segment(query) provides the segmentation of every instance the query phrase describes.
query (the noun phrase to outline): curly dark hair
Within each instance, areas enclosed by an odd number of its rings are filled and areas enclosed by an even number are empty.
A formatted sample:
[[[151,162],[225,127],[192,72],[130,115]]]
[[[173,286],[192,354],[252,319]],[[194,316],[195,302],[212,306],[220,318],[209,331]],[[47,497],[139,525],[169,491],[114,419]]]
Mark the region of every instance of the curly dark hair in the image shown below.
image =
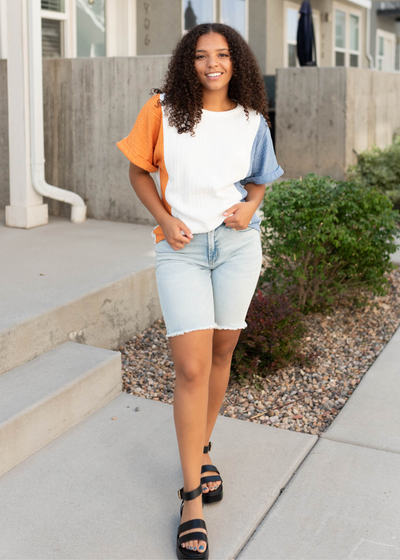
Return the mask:
[[[204,23],[196,26],[181,38],[173,52],[164,81],[162,89],[152,88],[150,94],[166,93],[163,101],[158,100],[158,106],[161,104],[167,108],[169,125],[177,128],[178,133],[190,132],[194,137],[194,127],[201,121],[203,104],[202,95],[202,86],[197,76],[194,64],[197,41],[202,35],[214,32],[224,36],[228,44],[233,67],[232,77],[229,83],[228,97],[243,106],[247,120],[249,116],[249,108],[263,115],[269,127],[268,104],[262,74],[254,54],[248,44],[236,30],[226,24],[218,23]]]

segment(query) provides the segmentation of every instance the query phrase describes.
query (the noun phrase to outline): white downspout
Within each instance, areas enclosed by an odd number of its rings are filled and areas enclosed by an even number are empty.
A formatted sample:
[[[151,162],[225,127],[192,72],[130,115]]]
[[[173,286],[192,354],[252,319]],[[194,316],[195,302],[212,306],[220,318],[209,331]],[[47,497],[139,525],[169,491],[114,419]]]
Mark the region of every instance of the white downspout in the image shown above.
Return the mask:
[[[30,109],[31,165],[32,185],[40,195],[71,204],[71,221],[75,223],[81,223],[85,221],[87,208],[82,198],[77,194],[49,184],[45,180],[45,172],[43,118],[43,99],[42,46],[41,15],[41,0],[28,0],[29,59]]]
[[[370,69],[374,70],[374,63],[373,58],[370,52],[370,45],[371,25],[371,8],[367,8],[367,22],[366,43],[366,55],[369,61],[370,65]]]

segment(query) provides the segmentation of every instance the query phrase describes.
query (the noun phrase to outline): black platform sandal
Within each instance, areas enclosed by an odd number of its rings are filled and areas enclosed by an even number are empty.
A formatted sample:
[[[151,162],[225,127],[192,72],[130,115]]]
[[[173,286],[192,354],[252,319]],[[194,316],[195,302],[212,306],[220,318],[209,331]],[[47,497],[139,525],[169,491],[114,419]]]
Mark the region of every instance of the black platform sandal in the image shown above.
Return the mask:
[[[206,560],[209,558],[209,551],[208,538],[206,533],[200,531],[188,533],[180,537],[179,534],[190,529],[202,528],[207,530],[207,529],[204,519],[197,518],[180,524],[177,533],[177,544],[176,548],[177,558],[181,560],[191,559]],[[181,517],[184,504],[184,500],[192,500],[199,496],[202,492],[202,486],[201,484],[195,489],[188,492],[184,492],[182,487],[178,492],[178,497],[182,500],[180,508],[180,515]],[[190,550],[181,546],[181,544],[191,540],[201,540],[206,542],[206,549],[202,552]]]
[[[217,481],[221,481],[221,483],[216,490],[210,490],[202,495],[203,503],[213,503],[222,500],[223,496],[223,484],[222,479],[218,470],[214,465],[203,465],[201,469],[201,475],[205,472],[210,471],[218,473],[218,475],[213,475],[201,477],[201,485],[205,484],[209,482]],[[211,449],[212,444],[210,440],[208,446],[204,446],[203,453],[208,453]]]

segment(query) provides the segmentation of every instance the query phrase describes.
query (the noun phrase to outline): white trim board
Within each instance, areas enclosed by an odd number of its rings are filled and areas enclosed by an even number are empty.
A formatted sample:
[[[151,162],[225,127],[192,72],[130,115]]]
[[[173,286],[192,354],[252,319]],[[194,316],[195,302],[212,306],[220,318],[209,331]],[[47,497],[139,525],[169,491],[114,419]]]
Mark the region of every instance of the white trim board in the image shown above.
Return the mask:
[[[350,2],[364,8],[371,9],[372,7],[372,1],[370,0],[347,0]]]

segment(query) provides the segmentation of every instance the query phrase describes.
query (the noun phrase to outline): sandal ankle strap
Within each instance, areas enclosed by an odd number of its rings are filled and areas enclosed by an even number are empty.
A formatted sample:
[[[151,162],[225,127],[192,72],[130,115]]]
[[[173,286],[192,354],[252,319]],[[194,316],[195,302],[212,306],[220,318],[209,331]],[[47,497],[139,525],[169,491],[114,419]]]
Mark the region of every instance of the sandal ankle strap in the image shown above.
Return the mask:
[[[212,450],[211,449],[212,444],[210,440],[208,446],[204,446],[203,451],[203,453],[207,453]]]
[[[184,487],[178,490],[178,494],[179,498],[186,501],[194,499],[199,496],[202,492],[202,485],[201,482],[197,488],[193,490],[188,492],[184,492]]]

